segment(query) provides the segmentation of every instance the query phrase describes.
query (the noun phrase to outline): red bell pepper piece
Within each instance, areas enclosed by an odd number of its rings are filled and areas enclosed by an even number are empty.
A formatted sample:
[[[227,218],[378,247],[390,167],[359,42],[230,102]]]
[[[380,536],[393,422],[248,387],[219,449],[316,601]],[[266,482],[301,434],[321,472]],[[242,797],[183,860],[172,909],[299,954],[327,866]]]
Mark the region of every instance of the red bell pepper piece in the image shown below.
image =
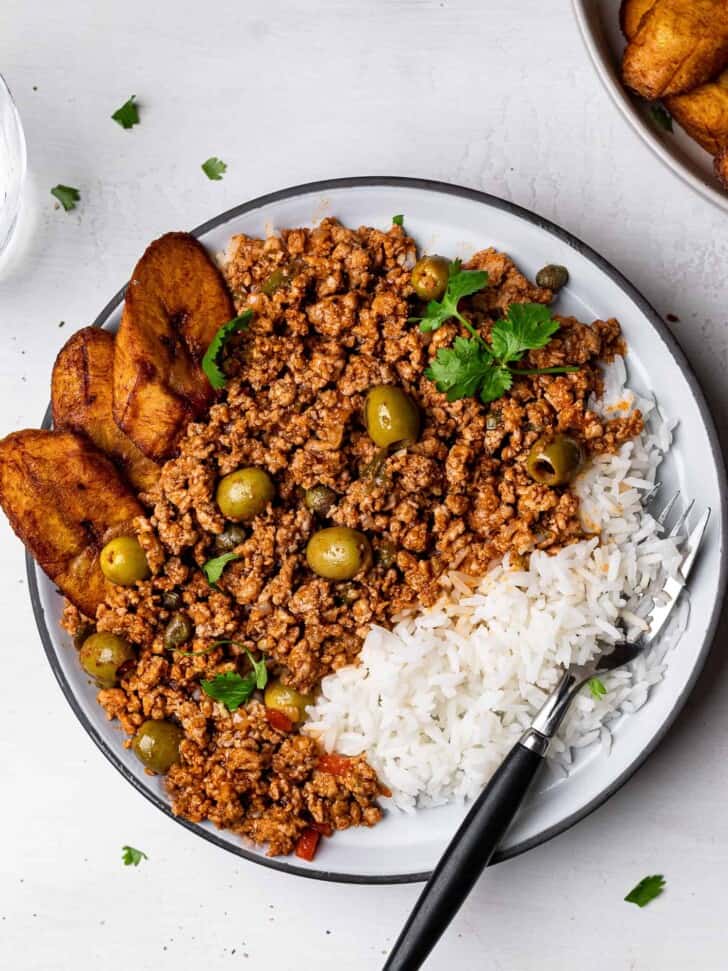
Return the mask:
[[[266,718],[271,727],[282,732],[291,732],[293,728],[293,722],[283,713],[275,709],[270,708],[266,708]]]
[[[321,835],[317,830],[312,827],[307,827],[301,834],[295,846],[295,853],[299,858],[311,862],[314,858]]]

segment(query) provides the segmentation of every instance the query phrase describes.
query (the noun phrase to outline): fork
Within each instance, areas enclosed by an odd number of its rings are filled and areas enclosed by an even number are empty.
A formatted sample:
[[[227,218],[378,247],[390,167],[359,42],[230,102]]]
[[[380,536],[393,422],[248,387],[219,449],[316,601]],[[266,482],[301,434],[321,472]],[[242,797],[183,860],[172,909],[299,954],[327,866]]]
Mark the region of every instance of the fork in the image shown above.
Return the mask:
[[[708,507],[684,542],[684,552],[679,568],[680,580],[669,575],[652,601],[647,632],[635,639],[622,641],[585,665],[572,665],[565,672],[521,738],[514,746],[475,802],[434,870],[385,964],[382,971],[415,971],[420,968],[476,882],[513,820],[545,758],[550,743],[581,688],[593,677],[607,673],[634,660],[661,632],[678,600],[694,564],[711,514]],[[669,533],[670,537],[679,538],[694,504],[690,502]],[[662,528],[679,497],[679,491],[668,500],[656,521]],[[658,489],[656,485],[647,498]]]

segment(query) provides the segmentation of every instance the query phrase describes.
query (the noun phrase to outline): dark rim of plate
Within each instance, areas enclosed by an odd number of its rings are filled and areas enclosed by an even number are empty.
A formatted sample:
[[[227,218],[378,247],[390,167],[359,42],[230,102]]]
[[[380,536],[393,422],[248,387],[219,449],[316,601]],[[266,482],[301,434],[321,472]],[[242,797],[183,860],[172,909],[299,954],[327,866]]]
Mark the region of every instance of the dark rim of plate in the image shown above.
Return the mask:
[[[270,204],[297,196],[366,187],[400,187],[453,196],[507,212],[551,234],[589,260],[621,288],[639,308],[663,340],[689,384],[698,406],[709,438],[713,458],[718,474],[721,502],[721,524],[725,522],[727,494],[725,466],[715,425],[704,395],[688,361],[674,337],[652,306],[618,270],[589,246],[562,228],[526,209],[490,194],[446,183],[415,178],[366,176],[326,180],[299,185],[261,196],[234,208],[202,224],[192,231],[198,238],[239,216]],[[334,882],[358,884],[394,884],[426,881],[430,875],[429,871],[390,875],[368,875],[340,873],[302,866],[265,856],[228,842],[213,831],[174,815],[169,805],[131,773],[84,713],[60,665],[46,622],[40,598],[35,563],[27,552],[26,563],[30,595],[35,618],[48,661],[66,699],[91,739],[125,779],[166,815],[187,829],[222,848],[252,862],[290,874]],[[721,557],[718,591],[700,656],[678,699],[658,731],[625,771],[588,804],[543,832],[495,854],[491,863],[497,863],[519,855],[566,831],[600,806],[624,785],[664,738],[686,701],[699,676],[711,647],[726,586],[728,559],[721,535]],[[93,325],[101,327],[124,299],[124,286],[99,314]],[[49,406],[42,424],[42,428],[50,428],[52,421]]]

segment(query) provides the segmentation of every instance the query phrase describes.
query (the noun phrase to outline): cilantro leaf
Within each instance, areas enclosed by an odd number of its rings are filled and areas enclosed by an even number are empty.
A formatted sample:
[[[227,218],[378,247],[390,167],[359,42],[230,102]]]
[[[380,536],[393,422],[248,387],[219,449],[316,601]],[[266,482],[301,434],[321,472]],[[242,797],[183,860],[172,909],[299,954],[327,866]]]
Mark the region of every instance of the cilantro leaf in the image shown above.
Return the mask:
[[[223,573],[225,566],[232,561],[239,559],[240,554],[233,552],[229,552],[205,562],[202,566],[202,570],[211,586],[216,585]]]
[[[663,875],[652,875],[644,878],[634,887],[624,899],[627,902],[633,903],[641,908],[645,906],[663,892],[665,885],[665,881]]]
[[[221,180],[227,169],[227,165],[220,159],[216,157],[210,157],[200,166],[209,179],[214,181]]]
[[[435,331],[449,319],[454,317],[460,320],[472,333],[472,327],[458,311],[459,300],[484,288],[488,283],[488,275],[486,271],[476,270],[461,270],[461,260],[457,259],[449,265],[447,290],[440,301],[431,300],[427,305],[425,315],[421,318],[410,318],[415,321],[420,320],[420,329],[424,332]]]
[[[235,710],[245,703],[255,690],[257,681],[255,673],[242,677],[234,671],[216,675],[212,680],[201,680],[201,687],[206,694],[215,700],[222,702],[229,711]]]
[[[552,317],[548,307],[537,303],[510,304],[506,316],[494,324],[491,334],[493,353],[503,363],[520,360],[524,353],[528,350],[540,349],[548,344],[551,338],[559,329],[559,323]]]
[[[139,123],[139,117],[138,106],[134,103],[136,95],[132,95],[126,102],[111,115],[112,120],[116,121],[122,128],[129,129]]]
[[[593,697],[597,700],[599,700],[607,694],[607,690],[603,683],[599,678],[593,677],[588,682],[589,689]]]
[[[434,381],[439,391],[446,393],[449,401],[453,401],[476,394],[483,379],[484,372],[491,366],[491,356],[480,341],[457,336],[451,348],[440,348],[435,358],[425,373],[427,377]]]
[[[266,686],[268,678],[268,672],[264,656],[257,662],[248,649],[246,647],[245,651],[253,669],[256,687],[261,690]],[[214,642],[213,647],[226,644],[234,644],[238,646],[242,646],[239,642],[229,639],[225,639]]]
[[[392,224],[397,225],[401,227],[403,226],[404,216],[401,214],[392,216]]]
[[[650,106],[649,111],[653,121],[664,130],[669,132],[673,132],[673,119],[669,112],[660,103],[655,103]]]
[[[508,368],[500,366],[491,366],[484,374],[480,390],[480,397],[483,403],[488,403],[501,397],[512,385],[512,373]]]
[[[130,846],[122,846],[122,860],[124,865],[127,866],[132,865],[137,867],[142,860],[147,860],[148,858],[144,852]]]
[[[202,369],[213,388],[220,390],[226,386],[226,378],[218,364],[218,358],[227,341],[237,332],[247,329],[253,317],[253,311],[248,310],[224,324],[217,332],[207,349],[202,360]]]
[[[80,201],[80,191],[75,188],[59,184],[50,190],[52,196],[54,196],[63,207],[65,211],[69,211],[75,208],[77,202]]]

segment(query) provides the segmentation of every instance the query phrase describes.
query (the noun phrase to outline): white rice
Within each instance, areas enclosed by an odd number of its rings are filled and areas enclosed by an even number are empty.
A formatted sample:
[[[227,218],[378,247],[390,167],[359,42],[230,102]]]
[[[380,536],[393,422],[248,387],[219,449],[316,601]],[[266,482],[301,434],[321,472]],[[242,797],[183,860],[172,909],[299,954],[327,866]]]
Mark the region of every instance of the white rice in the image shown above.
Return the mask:
[[[392,793],[392,803],[405,811],[475,796],[532,719],[568,663],[584,663],[602,651],[604,642],[620,639],[619,621],[633,634],[646,626],[635,608],[664,571],[675,572],[679,561],[678,549],[644,508],[643,499],[654,483],[656,470],[671,442],[671,428],[652,401],[641,399],[625,387],[625,364],[619,359],[606,370],[603,400],[590,402],[594,410],[613,417],[639,407],[648,419],[646,430],[614,455],[597,456],[575,483],[586,527],[597,535],[553,554],[533,552],[527,571],[512,569],[507,558],[480,581],[455,571],[443,579],[443,597],[433,608],[404,617],[391,632],[374,626],[365,640],[358,663],[323,679],[320,698],[309,711],[306,730],[320,738],[327,750],[353,755],[364,752]],[[564,775],[578,750],[597,743],[609,752],[612,738],[610,724],[622,714],[639,710],[665,670],[665,655],[685,626],[685,609],[657,645],[632,665],[601,677],[607,694],[599,700],[582,690],[549,754],[554,770]]]

